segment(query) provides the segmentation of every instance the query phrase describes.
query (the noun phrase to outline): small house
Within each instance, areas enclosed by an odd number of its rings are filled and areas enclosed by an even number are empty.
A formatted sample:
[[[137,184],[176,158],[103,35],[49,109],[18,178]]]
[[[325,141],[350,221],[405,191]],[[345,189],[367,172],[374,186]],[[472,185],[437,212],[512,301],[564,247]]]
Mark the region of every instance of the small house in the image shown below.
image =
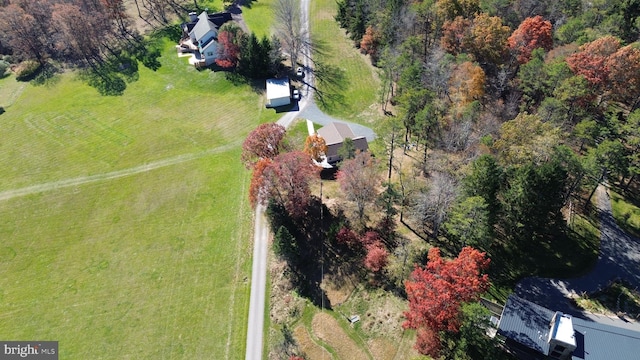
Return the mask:
[[[324,139],[327,145],[326,160],[329,164],[334,164],[342,159],[338,152],[342,145],[345,139],[350,138],[353,142],[356,150],[364,151],[368,151],[368,143],[366,137],[362,136],[356,136],[349,125],[345,123],[333,122],[317,130],[318,135]]]
[[[266,92],[267,100],[266,107],[270,108],[289,105],[291,101],[290,85],[289,78],[285,77],[280,79],[272,78],[266,80]]]

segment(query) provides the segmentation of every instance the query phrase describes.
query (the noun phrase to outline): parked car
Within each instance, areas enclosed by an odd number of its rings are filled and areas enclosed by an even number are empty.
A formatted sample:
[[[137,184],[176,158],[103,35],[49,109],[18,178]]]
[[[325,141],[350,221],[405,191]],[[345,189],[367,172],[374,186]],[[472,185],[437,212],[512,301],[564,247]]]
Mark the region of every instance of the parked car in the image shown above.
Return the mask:
[[[300,93],[298,89],[294,89],[292,94],[292,98],[295,100],[300,100]]]
[[[296,71],[296,76],[300,78],[303,77],[304,74],[303,69],[302,67],[298,67]]]

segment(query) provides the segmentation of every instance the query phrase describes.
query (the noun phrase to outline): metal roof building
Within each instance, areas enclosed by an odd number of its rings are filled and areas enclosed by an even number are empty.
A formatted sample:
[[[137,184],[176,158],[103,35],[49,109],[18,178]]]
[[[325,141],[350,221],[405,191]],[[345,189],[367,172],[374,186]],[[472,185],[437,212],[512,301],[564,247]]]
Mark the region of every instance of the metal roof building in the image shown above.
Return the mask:
[[[498,333],[507,339],[506,345],[517,354],[519,359],[547,359],[560,358],[552,355],[554,349],[550,347],[550,341],[554,336],[554,323],[558,323],[554,315],[560,314],[512,294],[508,299],[503,311],[498,328]],[[640,359],[640,332],[573,317],[569,317],[572,323],[576,349],[567,359],[582,360]]]
[[[336,122],[332,122],[327,125],[317,130],[317,134],[325,140],[327,147],[327,151],[326,155],[328,163],[334,163],[343,159],[337,154],[345,139],[349,138],[353,140],[354,145],[357,150],[364,151],[368,150],[368,144],[367,139],[363,136],[358,136],[356,137],[349,125],[345,123]]]
[[[267,107],[275,107],[289,105],[291,101],[290,85],[289,78],[285,76],[285,78],[272,78],[266,80]]]

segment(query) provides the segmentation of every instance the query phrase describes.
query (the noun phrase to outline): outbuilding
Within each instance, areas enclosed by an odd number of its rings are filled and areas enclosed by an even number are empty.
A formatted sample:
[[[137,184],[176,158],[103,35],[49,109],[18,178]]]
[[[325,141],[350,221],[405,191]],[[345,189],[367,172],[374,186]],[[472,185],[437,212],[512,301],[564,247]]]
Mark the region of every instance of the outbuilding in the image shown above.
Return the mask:
[[[280,79],[272,78],[266,80],[266,86],[267,102],[266,106],[270,108],[288,105],[291,103],[290,83],[288,77],[283,78],[278,78]]]

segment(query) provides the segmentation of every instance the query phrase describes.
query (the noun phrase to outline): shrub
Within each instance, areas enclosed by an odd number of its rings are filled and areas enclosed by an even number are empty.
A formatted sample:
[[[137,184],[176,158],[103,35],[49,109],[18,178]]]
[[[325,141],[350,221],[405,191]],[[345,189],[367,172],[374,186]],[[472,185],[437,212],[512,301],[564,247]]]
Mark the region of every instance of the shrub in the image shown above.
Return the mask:
[[[7,61],[1,60],[0,61],[0,78],[4,77],[10,65]]]
[[[41,64],[34,60],[26,60],[18,65],[16,69],[16,80],[21,81],[28,81],[35,77],[41,68]]]

